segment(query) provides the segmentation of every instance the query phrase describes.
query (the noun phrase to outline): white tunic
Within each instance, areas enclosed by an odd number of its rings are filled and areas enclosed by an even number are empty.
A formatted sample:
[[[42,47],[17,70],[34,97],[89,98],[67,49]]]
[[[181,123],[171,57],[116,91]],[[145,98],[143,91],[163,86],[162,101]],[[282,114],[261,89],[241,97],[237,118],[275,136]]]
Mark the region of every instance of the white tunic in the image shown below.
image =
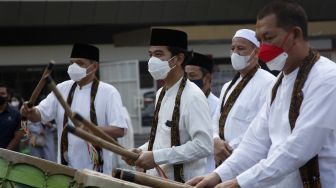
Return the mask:
[[[336,184],[336,118],[335,114],[336,110],[336,64],[325,57],[321,57],[318,62],[314,65],[302,90],[304,97],[300,110],[300,114],[296,122],[295,127],[291,133],[288,116],[289,108],[295,79],[297,75],[298,69],[289,74],[284,76],[282,83],[278,89],[276,97],[270,108],[270,96],[267,97],[267,102],[252,123],[245,135],[242,142],[229,159],[214,171],[219,174],[223,181],[237,176],[238,181],[241,187],[255,188],[264,187],[281,188],[285,187],[296,188],[301,188],[302,184],[298,169],[309,160],[313,157],[318,154],[321,182],[323,188],[334,188]]]
[[[97,118],[97,122],[99,126],[111,126],[111,125],[127,129],[127,126],[123,117],[122,110],[122,104],[119,92],[112,86],[100,81],[95,101],[95,106]],[[85,169],[83,168],[93,169],[93,164],[90,155],[88,151],[87,142],[71,134],[68,134],[68,148],[69,166],[70,166],[76,169]],[[45,122],[55,119],[58,131],[58,162],[60,162],[60,147],[61,135],[63,127],[64,110],[53,93],[50,93],[37,107],[41,114],[42,121]],[[90,95],[92,82],[84,86],[80,90],[78,85],[74,93],[73,101],[71,107],[72,111],[80,113],[86,119],[90,120]],[[104,167],[103,167],[104,173],[110,174],[112,169],[112,153],[105,150],[103,150]],[[74,81],[68,80],[57,85],[57,87],[65,100],[66,100]]]
[[[211,117],[212,119],[215,114],[216,109],[219,103],[219,100],[217,96],[215,96],[211,91],[207,98],[208,100],[208,102],[211,114]],[[215,163],[214,154],[212,153],[209,157],[208,155],[207,162],[207,172],[210,173],[215,169]]]
[[[186,85],[181,97],[179,129],[181,146],[171,147],[171,128],[166,125],[167,120],[171,121],[177,93],[181,80],[181,78],[176,84],[166,91],[166,93],[162,101],[160,110],[156,136],[153,147],[153,152],[155,163],[160,165],[170,179],[174,180],[173,164],[184,163],[184,176],[186,181],[196,176],[203,175],[207,173],[207,157],[213,152],[213,147],[208,147],[213,145],[210,113],[206,98],[203,92],[194,84],[192,84],[188,79]],[[156,170],[152,169],[147,171],[148,174],[158,176]],[[139,148],[143,150],[148,150],[148,142]],[[157,100],[162,89],[162,87],[157,93],[156,98]]]
[[[258,70],[245,87],[241,92],[239,96],[235,102],[229,113],[225,123],[224,132],[225,139],[233,149],[237,148],[242,139],[245,132],[253,119],[257,114],[266,100],[267,91],[271,88],[275,78],[273,75],[266,71],[259,68]],[[213,127],[214,131],[214,138],[219,137],[219,121],[221,113],[220,114],[221,105],[223,98],[225,92],[231,82],[225,83],[221,91],[220,98],[220,102],[216,109],[216,112],[212,120]],[[226,96],[225,101],[226,102],[232,92],[237,85],[241,81],[242,77],[240,77],[231,88]]]
[[[219,98],[216,96],[211,92],[210,93],[207,98],[211,114],[210,114],[212,118],[215,115],[216,109],[219,103]]]

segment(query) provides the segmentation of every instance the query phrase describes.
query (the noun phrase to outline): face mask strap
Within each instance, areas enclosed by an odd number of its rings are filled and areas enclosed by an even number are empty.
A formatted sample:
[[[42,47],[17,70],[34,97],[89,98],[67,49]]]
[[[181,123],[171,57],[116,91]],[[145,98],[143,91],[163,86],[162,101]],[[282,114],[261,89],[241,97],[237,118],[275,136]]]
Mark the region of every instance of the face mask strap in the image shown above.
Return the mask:
[[[292,31],[288,32],[284,39],[284,40],[281,45],[281,48],[283,48],[283,46],[287,41],[288,38],[291,33],[291,32]]]
[[[89,65],[86,69],[86,70],[90,69],[88,68],[93,65],[93,63]],[[86,73],[86,76],[92,73],[93,71],[93,70],[88,73]]]
[[[250,60],[252,55],[255,51],[256,51],[257,47],[255,47],[252,52],[251,52],[249,56],[250,56]]]
[[[175,59],[176,55],[172,57],[167,61],[170,62],[174,57]]]
[[[255,47],[251,53],[250,52],[249,58],[246,62],[246,63],[250,63],[252,59],[252,55],[255,51],[256,49]]]
[[[176,57],[176,55],[172,57],[166,62],[170,63],[169,62]],[[174,66],[170,68],[171,70],[176,67],[176,63]]]

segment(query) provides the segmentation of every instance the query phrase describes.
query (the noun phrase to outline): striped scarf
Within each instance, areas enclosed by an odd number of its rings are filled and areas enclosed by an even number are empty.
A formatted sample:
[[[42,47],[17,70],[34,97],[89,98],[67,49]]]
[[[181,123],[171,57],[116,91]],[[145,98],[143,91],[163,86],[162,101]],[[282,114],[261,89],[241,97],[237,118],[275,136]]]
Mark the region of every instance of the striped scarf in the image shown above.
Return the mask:
[[[221,115],[219,121],[219,135],[222,140],[225,140],[224,133],[225,124],[227,117],[239,96],[245,87],[253,77],[257,71],[259,69],[256,67],[250,71],[249,72],[238,84],[234,89],[228,98],[226,102],[225,101],[226,95],[227,97],[228,92],[237,80],[238,79],[240,74],[238,73],[236,74],[234,78],[231,82],[229,86],[226,90],[222,100],[221,107]]]

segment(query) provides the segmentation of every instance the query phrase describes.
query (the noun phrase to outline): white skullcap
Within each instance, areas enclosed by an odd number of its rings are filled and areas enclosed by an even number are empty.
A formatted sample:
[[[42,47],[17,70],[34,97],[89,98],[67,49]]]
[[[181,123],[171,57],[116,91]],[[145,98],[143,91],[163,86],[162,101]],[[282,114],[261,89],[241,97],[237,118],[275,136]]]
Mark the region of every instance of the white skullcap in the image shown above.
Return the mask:
[[[232,39],[238,37],[240,37],[248,40],[254,44],[259,48],[260,44],[256,37],[255,32],[255,31],[248,29],[242,29],[238,30],[235,34]]]

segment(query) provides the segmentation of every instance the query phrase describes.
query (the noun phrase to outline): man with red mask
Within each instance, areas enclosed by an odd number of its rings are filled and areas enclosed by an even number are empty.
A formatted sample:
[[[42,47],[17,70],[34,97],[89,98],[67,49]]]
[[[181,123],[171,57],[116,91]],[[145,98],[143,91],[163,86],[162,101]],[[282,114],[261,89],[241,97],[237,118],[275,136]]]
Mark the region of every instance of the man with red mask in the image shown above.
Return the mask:
[[[335,125],[336,119],[335,113],[336,109],[336,64],[330,60],[320,55],[316,50],[312,49],[307,41],[307,16],[302,7],[296,2],[288,0],[274,1],[264,7],[257,16],[256,33],[261,43],[259,56],[271,70],[280,70],[281,72],[262,109],[249,127],[240,145],[227,160],[212,173],[204,177],[196,177],[188,183],[197,187],[235,188],[240,187],[256,188],[263,187],[282,188],[286,187],[295,188],[307,187],[314,188],[331,188],[336,186],[336,129]]]

